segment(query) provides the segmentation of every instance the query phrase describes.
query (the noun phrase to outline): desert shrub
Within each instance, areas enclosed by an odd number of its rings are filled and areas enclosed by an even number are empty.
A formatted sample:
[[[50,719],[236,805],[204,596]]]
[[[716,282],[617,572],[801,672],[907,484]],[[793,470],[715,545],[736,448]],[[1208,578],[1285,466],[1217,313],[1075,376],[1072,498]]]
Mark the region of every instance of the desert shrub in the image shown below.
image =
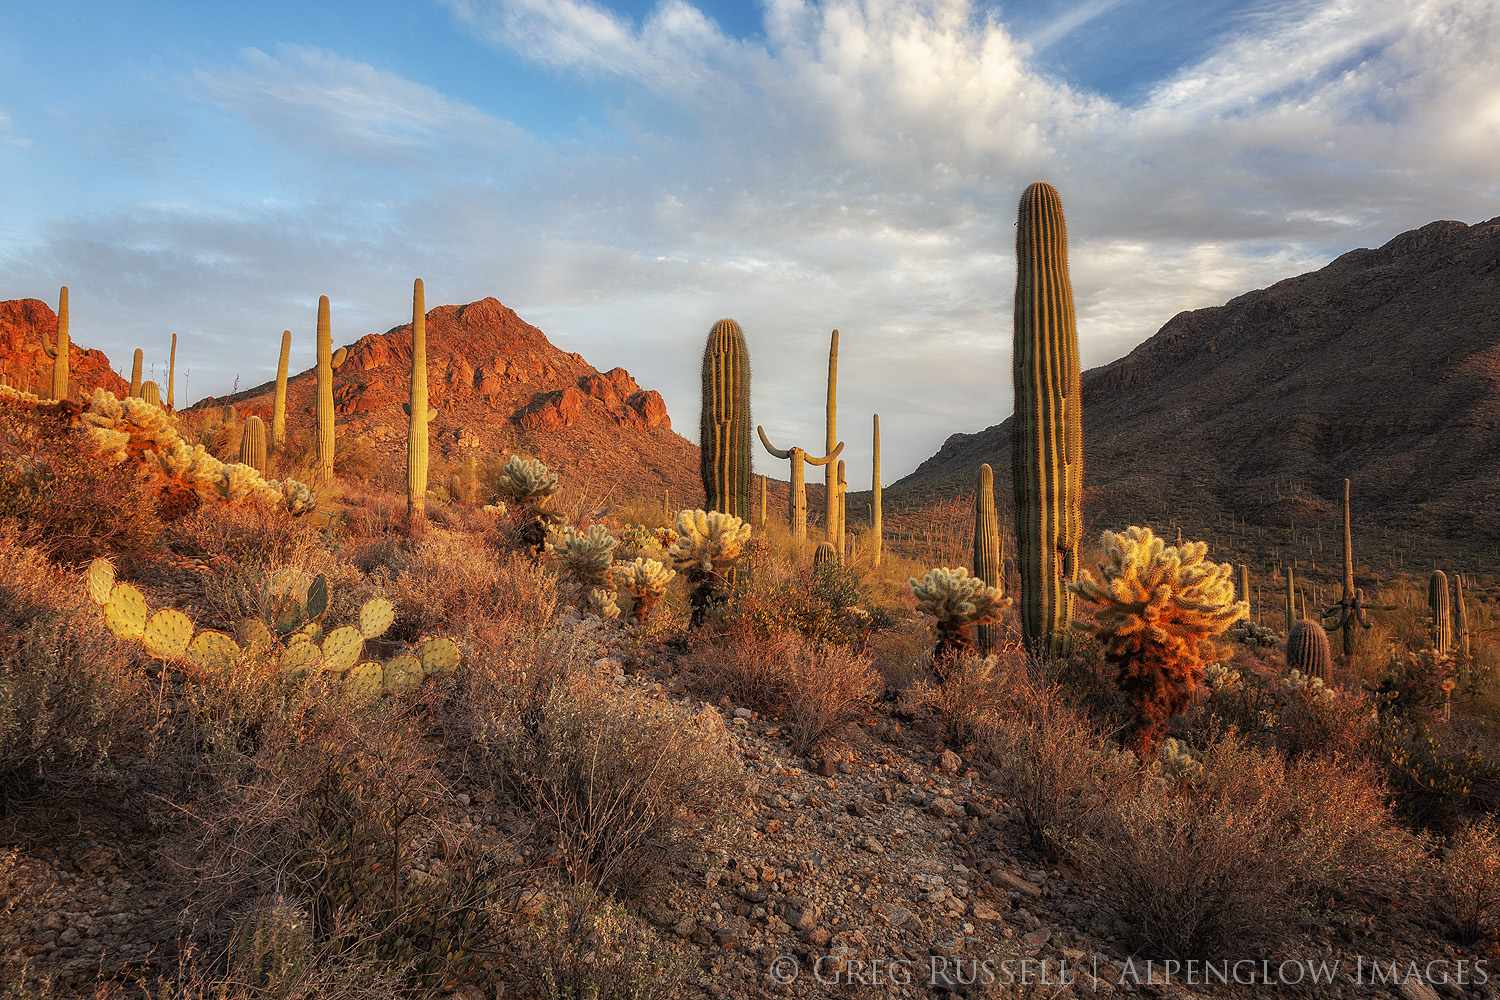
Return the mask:
[[[680,951],[660,939],[653,929],[632,917],[621,907],[588,886],[577,886],[558,902],[545,904],[531,927],[540,954],[535,957],[537,986],[546,1000],[653,1000],[680,997],[693,977],[694,965]]]
[[[195,853],[182,861],[193,902],[188,912],[206,926],[222,914],[255,912],[245,904],[279,894],[307,919],[305,951],[329,959],[391,969],[412,987],[450,984],[477,971],[480,955],[497,940],[492,908],[510,900],[513,886],[510,862],[456,839],[449,842],[435,812],[442,795],[428,747],[410,722],[393,712],[370,713],[326,695],[302,699],[269,723],[258,748],[240,758],[225,750],[216,762],[217,785],[199,807]],[[417,871],[418,847],[430,839],[444,844],[442,862]]]
[[[56,790],[78,782],[99,779],[120,763],[148,752],[156,745],[161,719],[155,690],[134,661],[135,650],[115,639],[106,627],[100,610],[83,596],[79,582],[49,565],[39,550],[18,545],[14,531],[0,527],[0,813],[8,800],[40,785]]]
[[[319,527],[314,518],[294,518],[282,508],[255,504],[228,505],[215,504],[202,506],[192,513],[171,523],[164,532],[164,539],[174,552],[208,561],[227,560],[234,565],[264,565],[295,561],[319,540]]]
[[[721,629],[725,634],[746,631],[765,636],[780,630],[792,630],[810,640],[861,648],[895,621],[887,608],[871,601],[857,573],[849,567],[830,568],[820,573],[799,572],[795,563],[778,562],[775,549],[752,538],[746,565],[737,572],[736,587],[721,610]]]
[[[432,633],[468,635],[496,621],[542,624],[550,615],[556,600],[556,582],[550,573],[517,559],[514,553],[497,553],[469,537],[432,532],[408,546],[397,550],[373,577],[397,607],[397,621],[389,634],[392,639],[411,640]]]
[[[791,743],[794,753],[805,753],[839,728],[866,712],[880,689],[880,680],[867,657],[838,646],[807,639],[794,632],[780,631],[764,636],[725,637],[692,658],[693,686],[713,701],[725,697],[788,723]]]
[[[1461,943],[1471,945],[1500,935],[1500,833],[1493,819],[1485,819],[1463,825],[1448,841],[1437,876],[1442,913],[1446,915]]]
[[[0,524],[11,523],[21,534],[22,543],[42,548],[54,559],[76,567],[98,556],[146,557],[155,551],[162,526],[157,510],[157,496],[133,463],[108,464],[95,457],[85,444],[83,431],[68,426],[67,413],[43,408],[28,410],[0,404]]]
[[[504,791],[538,817],[538,834],[550,842],[568,881],[620,893],[639,892],[657,886],[669,865],[682,859],[698,837],[711,836],[738,803],[738,768],[723,742],[723,737],[665,705],[625,693],[583,671],[555,681],[545,692],[533,684],[522,698],[479,720],[473,756]]]
[[[1396,889],[1414,854],[1410,840],[1390,830],[1380,788],[1363,769],[1323,758],[1289,765],[1278,752],[1257,750],[1231,734],[1209,745],[1196,760],[1184,761],[1184,750],[1169,742],[1174,759],[1145,767],[1136,793],[1114,796],[1092,831],[1074,845],[1076,855],[1131,931],[1134,946],[1174,958],[1206,958],[1225,954],[1226,949],[1270,945],[1288,935],[1301,910],[1315,900],[1374,890],[1383,885]]]

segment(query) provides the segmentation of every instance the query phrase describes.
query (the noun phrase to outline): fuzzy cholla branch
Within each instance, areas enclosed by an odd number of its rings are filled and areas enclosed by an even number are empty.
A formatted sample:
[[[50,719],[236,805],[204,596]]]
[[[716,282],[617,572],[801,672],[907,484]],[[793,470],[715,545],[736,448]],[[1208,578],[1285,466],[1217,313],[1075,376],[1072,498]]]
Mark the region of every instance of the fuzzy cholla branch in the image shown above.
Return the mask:
[[[513,454],[501,470],[501,475],[497,485],[502,493],[519,501],[539,501],[558,493],[561,489],[557,475],[550,472],[544,464],[535,459],[525,459]]]
[[[738,517],[719,511],[685,510],[680,512],[676,525],[678,536],[668,555],[679,569],[689,576],[718,574],[731,567],[739,557],[752,532],[752,526]]]
[[[910,577],[909,582],[920,609],[942,623],[951,623],[958,627],[974,624],[988,624],[997,621],[1001,611],[1011,603],[998,588],[987,585],[982,579],[970,576],[966,568],[934,568],[920,579]]]
[[[621,564],[612,568],[611,574],[617,586],[626,590],[638,600],[648,597],[659,598],[664,595],[668,583],[677,576],[675,570],[669,569],[656,560],[638,556],[633,562]]]
[[[593,524],[586,533],[581,533],[571,526],[565,527],[561,540],[552,544],[552,550],[560,557],[571,573],[582,582],[595,587],[609,587],[609,573],[615,549],[619,543],[603,524]]]
[[[1207,544],[1194,541],[1170,548],[1148,528],[1130,527],[1123,533],[1104,531],[1101,541],[1104,558],[1098,565],[1100,581],[1087,572],[1069,588],[1098,607],[1094,622],[1075,622],[1075,627],[1094,633],[1101,642],[1106,660],[1118,666],[1118,682],[1137,713],[1132,747],[1142,761],[1153,757],[1171,718],[1184,712],[1203,683],[1205,665],[1224,658],[1208,640],[1248,614],[1248,602],[1234,600],[1233,566],[1206,561]]]

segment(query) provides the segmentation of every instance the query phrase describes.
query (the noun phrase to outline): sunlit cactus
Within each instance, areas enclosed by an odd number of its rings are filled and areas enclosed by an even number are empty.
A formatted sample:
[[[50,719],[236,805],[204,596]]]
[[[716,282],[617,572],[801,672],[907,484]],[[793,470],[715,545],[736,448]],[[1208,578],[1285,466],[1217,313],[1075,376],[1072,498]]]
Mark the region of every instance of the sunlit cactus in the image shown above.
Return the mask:
[[[1287,638],[1286,659],[1288,667],[1308,676],[1326,680],[1330,677],[1332,655],[1328,636],[1321,624],[1308,620],[1302,620],[1295,623]]]
[[[1430,631],[1433,647],[1440,655],[1449,653],[1452,649],[1453,640],[1451,610],[1447,577],[1443,571],[1435,570],[1431,576],[1429,584],[1429,606],[1432,622]]]
[[[63,400],[69,398],[69,372],[70,350],[69,323],[69,291],[67,286],[61,286],[59,296],[59,305],[57,316],[56,346],[49,345],[43,334],[42,345],[47,356],[53,359],[53,368],[50,390],[50,399]]]
[[[258,416],[251,415],[243,424],[239,454],[241,462],[251,467],[261,476],[265,477],[267,461],[267,445],[264,424]]]
[[[143,349],[137,347],[134,351],[129,396],[137,398],[141,397],[143,372]]]
[[[141,385],[140,390],[140,398],[146,403],[154,407],[163,408],[158,385],[153,381],[148,380]]]
[[[638,556],[634,561],[614,566],[610,571],[612,579],[617,587],[630,593],[635,600],[630,616],[634,621],[646,621],[654,607],[665,594],[666,587],[677,574],[656,560]]]
[[[757,426],[757,432],[764,447],[775,457],[788,460],[790,465],[789,512],[788,522],[794,539],[800,546],[807,538],[807,514],[804,464],[826,465],[835,460],[844,447],[843,441],[822,458],[813,458],[803,449],[796,447],[784,450],[775,448],[769,441],[762,426]]]
[[[1096,606],[1094,621],[1078,621],[1075,627],[1094,634],[1102,644],[1106,661],[1118,666],[1118,684],[1132,703],[1136,717],[1131,746],[1139,759],[1147,759],[1156,751],[1170,719],[1184,711],[1202,684],[1205,665],[1227,657],[1209,640],[1249,613],[1247,604],[1235,600],[1232,565],[1208,562],[1206,543],[1190,542],[1170,548],[1148,528],[1131,527],[1122,533],[1104,531],[1101,538],[1103,558],[1098,565],[1099,581],[1086,571],[1071,590]]]
[[[291,337],[290,330],[284,330],[282,338],[277,371],[272,420],[272,445],[279,451],[285,447],[286,437],[286,419],[287,383]]]
[[[831,335],[829,353],[825,411],[825,453],[833,454],[838,443],[837,428],[837,375],[839,344],[839,331],[835,329]],[[827,539],[839,549],[842,559],[842,528],[838,522],[840,512],[836,468],[831,464],[825,467],[825,530]]]
[[[425,296],[422,278],[414,280],[412,322],[412,353],[408,409],[409,425],[407,456],[407,508],[408,530],[414,534],[423,532],[426,526],[425,501],[428,475],[429,453],[428,413],[429,407],[426,358]]]
[[[174,332],[172,336],[169,357],[169,366],[166,407],[169,411],[175,409],[175,357],[178,335]]]
[[[608,528],[601,524],[594,524],[585,532],[580,532],[571,526],[565,527],[561,538],[551,546],[553,552],[558,556],[571,574],[582,583],[595,587],[606,587],[609,583],[609,572],[619,541],[609,533]]]
[[[1003,553],[993,495],[993,471],[990,465],[982,464],[979,472],[974,504],[973,575],[1003,593],[1005,588],[1002,573]],[[992,624],[983,624],[977,628],[977,644],[980,655],[988,655],[997,645],[999,629]]]
[[[335,440],[335,422],[333,394],[332,346],[329,298],[325,294],[319,298],[317,322],[316,346],[317,392],[315,406],[318,480],[325,482],[332,481],[334,474]]]
[[[872,494],[870,520],[870,546],[872,565],[877,569],[881,564],[883,541],[880,416],[873,414],[873,441]]]
[[[680,512],[676,522],[677,538],[667,555],[690,583],[689,603],[691,610],[690,622],[694,626],[703,624],[713,605],[718,601],[727,582],[727,575],[740,557],[752,533],[751,525],[737,517],[720,512],[708,512],[701,510],[685,510]]]
[[[1362,590],[1354,587],[1354,563],[1352,549],[1350,503],[1350,480],[1345,479],[1343,493],[1343,591],[1339,602],[1321,611],[1321,617],[1328,632],[1343,630],[1343,649],[1346,657],[1352,656],[1354,648],[1353,639],[1355,627],[1371,628],[1365,613],[1367,608]]]
[[[1014,305],[1013,376],[1015,406],[1012,453],[1022,634],[1029,649],[1036,655],[1066,656],[1071,648],[1072,583],[1078,579],[1082,520],[1081,508],[1083,453],[1080,368],[1073,296],[1068,272],[1066,226],[1058,192],[1040,181],[1027,187],[1020,201],[1016,239],[1017,277]]]
[[[908,580],[919,609],[935,618],[939,638],[933,652],[933,663],[940,679],[945,679],[955,664],[976,651],[973,627],[998,621],[1001,613],[1010,603],[1000,590],[969,574],[967,567],[930,569],[920,580],[914,577]]]
[[[720,319],[711,330],[703,357],[701,378],[700,467],[707,508],[745,518],[750,517],[752,460],[750,401],[750,363],[743,331],[732,319]]]
[[[510,499],[509,512],[515,527],[517,540],[535,557],[539,557],[545,545],[548,525],[560,521],[560,515],[544,509],[546,501],[561,490],[557,476],[538,460],[512,455],[502,468],[496,485],[501,495]]]

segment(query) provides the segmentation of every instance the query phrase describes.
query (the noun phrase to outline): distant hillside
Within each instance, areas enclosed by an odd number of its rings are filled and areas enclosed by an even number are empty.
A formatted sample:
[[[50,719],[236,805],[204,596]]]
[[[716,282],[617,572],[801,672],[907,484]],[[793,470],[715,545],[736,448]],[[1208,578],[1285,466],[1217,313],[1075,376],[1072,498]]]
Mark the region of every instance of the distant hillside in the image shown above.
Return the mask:
[[[1353,250],[1323,268],[1235,298],[1224,305],[1180,313],[1128,356],[1083,374],[1085,521],[1091,532],[1132,523],[1206,528],[1233,518],[1255,525],[1336,525],[1343,480],[1349,477],[1356,520],[1367,540],[1374,530],[1429,539],[1434,555],[1462,552],[1500,566],[1492,552],[1500,538],[1500,222],[1500,217],[1475,226],[1440,221],[1400,235],[1377,250]],[[886,491],[891,503],[971,491],[979,464],[991,463],[1001,508],[1010,507],[1011,419],[976,434],[953,435],[931,459]]]
[[[51,383],[53,360],[45,352],[43,343],[56,348],[57,316],[51,306],[37,298],[0,301],[0,373],[7,377],[12,385],[44,395]],[[98,386],[121,395],[128,393],[129,383],[113,371],[108,357],[101,350],[84,348],[70,339],[70,378],[81,393],[90,394]]]

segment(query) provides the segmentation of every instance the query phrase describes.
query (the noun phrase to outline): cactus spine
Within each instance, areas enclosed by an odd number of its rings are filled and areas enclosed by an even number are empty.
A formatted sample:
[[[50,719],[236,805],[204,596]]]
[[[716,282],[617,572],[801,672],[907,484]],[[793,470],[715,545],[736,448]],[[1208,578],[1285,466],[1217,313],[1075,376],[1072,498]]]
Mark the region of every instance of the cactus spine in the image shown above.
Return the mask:
[[[1456,573],[1454,577],[1454,600],[1453,604],[1454,618],[1454,636],[1457,643],[1460,655],[1466,663],[1471,659],[1471,649],[1464,595],[1464,575]]]
[[[883,542],[881,513],[881,494],[882,488],[881,475],[880,434],[879,414],[873,414],[873,444],[872,493],[870,527],[872,538],[872,565],[877,568],[880,566]]]
[[[748,520],[751,510],[752,451],[750,412],[750,365],[744,335],[739,325],[731,319],[721,319],[712,327],[704,353],[702,369],[700,431],[700,470],[708,508]]]
[[[53,371],[50,390],[50,398],[57,400],[68,399],[69,365],[69,292],[67,286],[61,286],[57,319],[56,347],[49,346],[43,333],[42,344],[46,355],[53,359]]]
[[[1435,570],[1430,578],[1429,593],[1429,605],[1432,616],[1432,632],[1433,646],[1439,654],[1445,654],[1451,651],[1453,642],[1452,624],[1447,578],[1442,570]]]
[[[169,372],[166,405],[169,410],[175,409],[175,355],[178,335],[173,332],[169,356]]]
[[[263,478],[266,473],[267,447],[264,424],[258,416],[248,416],[243,427],[240,448],[240,463],[253,467]]]
[[[1328,681],[1332,657],[1327,633],[1319,623],[1308,620],[1297,621],[1288,634],[1286,656],[1288,668],[1300,670],[1304,675]]]
[[[425,528],[425,499],[428,471],[429,449],[428,415],[429,411],[425,343],[425,299],[423,281],[419,278],[414,280],[413,293],[412,339],[412,361],[408,410],[409,420],[407,475],[408,501],[408,524],[411,532],[419,533]]]
[[[335,431],[333,403],[332,360],[330,309],[329,298],[325,295],[319,297],[316,350],[317,364],[317,394],[315,408],[318,463],[317,468],[319,478],[324,481],[332,480],[334,472]]]
[[[272,423],[272,445],[278,450],[284,448],[286,436],[286,408],[287,382],[291,337],[290,330],[284,330],[281,345],[276,382]]]
[[[830,453],[819,458],[808,456],[804,449],[796,447],[784,450],[775,448],[769,441],[762,427],[758,426],[757,431],[764,447],[775,457],[790,460],[789,522],[794,539],[799,545],[807,540],[807,514],[804,464],[826,466],[838,456],[844,446],[841,441]]]
[[[839,331],[835,329],[832,333],[829,352],[826,407],[825,453],[832,453],[837,442],[837,373],[839,338]],[[836,470],[831,464],[825,467],[825,528],[828,540],[840,548],[842,527],[838,523],[840,511]]]
[[[142,348],[135,348],[133,359],[131,381],[129,393],[132,398],[141,398],[143,370],[143,352]]]
[[[1068,271],[1065,221],[1059,196],[1049,184],[1036,182],[1021,197],[1018,214],[1013,369],[1015,412],[1012,459],[1017,522],[1017,564],[1021,580],[1020,610],[1024,640],[1034,655],[1066,656],[1071,649],[1070,623],[1074,597],[1068,586],[1078,580],[1083,456],[1080,371],[1074,305]]]
[[[1002,557],[993,490],[993,471],[990,465],[984,464],[980,467],[974,507],[973,576],[984,581],[986,585],[996,588],[1003,593],[1003,579],[1001,573]],[[988,655],[997,645],[999,629],[995,624],[980,624],[976,636],[980,655]]]

